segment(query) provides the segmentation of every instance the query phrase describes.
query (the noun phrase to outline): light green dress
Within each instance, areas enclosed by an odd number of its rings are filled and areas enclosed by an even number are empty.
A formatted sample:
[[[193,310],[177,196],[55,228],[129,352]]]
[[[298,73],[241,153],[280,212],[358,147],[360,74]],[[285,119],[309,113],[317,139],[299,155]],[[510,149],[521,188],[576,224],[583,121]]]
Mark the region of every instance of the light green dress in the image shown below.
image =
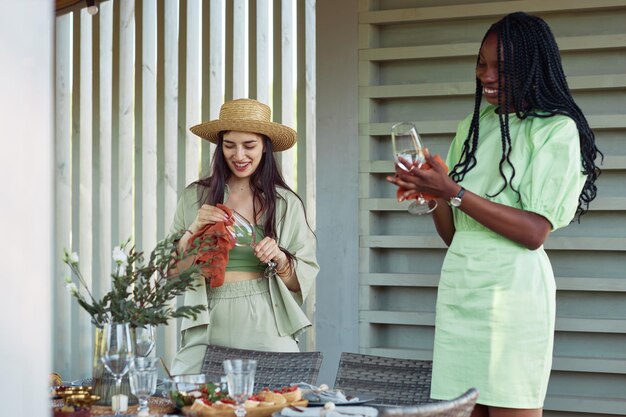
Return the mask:
[[[459,210],[453,209],[456,232],[444,260],[438,292],[431,396],[437,399],[449,399],[459,395],[472,386],[480,391],[478,403],[491,406],[515,408],[539,408],[543,406],[551,367],[555,316],[555,282],[550,262],[543,248],[530,250],[489,230]],[[515,169],[514,186],[520,193],[520,197],[509,187],[493,198],[486,197],[497,193],[504,182],[498,169],[502,147],[499,121],[494,106],[487,106],[480,113],[480,136],[476,153],[477,165],[468,173],[460,184],[470,191],[495,202],[540,214],[551,223],[553,230],[568,225],[575,214],[579,196],[585,181],[582,171],[578,132],[574,121],[566,116],[520,119],[510,114],[511,160]],[[448,155],[447,164],[451,169],[458,162],[470,122],[470,116],[460,124]],[[510,168],[507,164],[505,171],[510,178]]]

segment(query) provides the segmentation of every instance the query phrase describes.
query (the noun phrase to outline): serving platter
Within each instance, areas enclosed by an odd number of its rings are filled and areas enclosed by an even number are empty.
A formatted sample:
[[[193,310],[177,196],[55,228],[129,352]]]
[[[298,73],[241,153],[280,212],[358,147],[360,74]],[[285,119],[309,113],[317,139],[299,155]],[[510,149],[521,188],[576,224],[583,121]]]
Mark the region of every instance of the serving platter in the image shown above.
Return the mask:
[[[271,417],[273,413],[280,411],[285,408],[292,406],[305,407],[309,404],[307,400],[294,401],[294,402],[275,405],[263,406],[259,406],[250,408],[246,408],[246,417]],[[235,417],[235,409],[230,407],[226,408],[206,407],[200,409],[192,410],[190,405],[182,408],[182,412],[185,416],[192,417]]]

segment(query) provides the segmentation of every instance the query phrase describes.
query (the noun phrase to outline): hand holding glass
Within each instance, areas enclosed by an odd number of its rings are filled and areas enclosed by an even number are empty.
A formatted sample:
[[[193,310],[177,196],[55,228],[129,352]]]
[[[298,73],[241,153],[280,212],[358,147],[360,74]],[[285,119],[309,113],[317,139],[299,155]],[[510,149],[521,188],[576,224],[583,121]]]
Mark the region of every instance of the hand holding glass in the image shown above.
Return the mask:
[[[138,399],[139,403],[138,412],[138,417],[149,416],[148,398],[156,392],[157,378],[157,369],[156,365],[159,358],[149,357],[136,357],[131,362],[129,372],[129,379],[131,391]]]
[[[235,246],[249,246],[254,247],[258,243],[255,228],[246,218],[235,210],[231,208],[232,214],[232,219],[234,220],[234,224],[230,228],[231,233],[235,239]],[[276,263],[271,260],[266,264],[268,265],[264,273],[265,277],[269,277],[270,273],[276,268]]]
[[[398,167],[407,171],[414,167],[420,168],[425,162],[424,146],[416,129],[412,123],[403,122],[392,125],[391,136],[394,158]],[[431,213],[437,206],[436,201],[429,202],[419,193],[417,199],[410,204],[408,208],[409,213],[419,215]],[[408,167],[404,165],[408,163]]]
[[[243,417],[246,413],[244,406],[245,401],[252,395],[253,391],[255,373],[257,362],[254,360],[233,359],[235,360],[227,360],[223,362],[224,370],[226,374],[228,386],[228,394],[236,403],[237,407],[235,413],[237,417]]]

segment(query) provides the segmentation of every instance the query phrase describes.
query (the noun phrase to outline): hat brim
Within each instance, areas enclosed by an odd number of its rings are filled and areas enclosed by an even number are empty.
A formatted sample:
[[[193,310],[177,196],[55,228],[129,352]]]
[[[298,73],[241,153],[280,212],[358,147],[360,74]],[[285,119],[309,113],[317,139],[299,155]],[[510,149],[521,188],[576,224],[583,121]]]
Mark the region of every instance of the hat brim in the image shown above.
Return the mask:
[[[290,148],[297,142],[297,133],[292,129],[279,123],[262,121],[246,120],[214,120],[196,125],[190,128],[190,131],[196,135],[213,143],[217,144],[219,139],[219,133],[225,131],[241,131],[261,134],[267,136],[272,143],[273,152],[279,152]]]

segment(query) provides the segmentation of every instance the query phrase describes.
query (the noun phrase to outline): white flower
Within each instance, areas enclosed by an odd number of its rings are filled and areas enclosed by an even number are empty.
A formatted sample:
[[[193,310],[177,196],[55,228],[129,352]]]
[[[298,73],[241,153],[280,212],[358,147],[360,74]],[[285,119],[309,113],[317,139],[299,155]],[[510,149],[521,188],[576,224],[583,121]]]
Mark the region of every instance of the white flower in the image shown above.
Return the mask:
[[[78,289],[75,283],[71,282],[66,284],[66,288],[69,293],[73,296],[76,296],[78,293]]]
[[[76,252],[72,252],[70,255],[69,259],[72,264],[78,264],[79,260],[79,257],[77,253]]]
[[[113,255],[112,253],[113,260],[117,263],[115,264],[121,265],[126,264],[127,260],[127,254],[122,250],[120,246],[116,246],[113,250]]]

